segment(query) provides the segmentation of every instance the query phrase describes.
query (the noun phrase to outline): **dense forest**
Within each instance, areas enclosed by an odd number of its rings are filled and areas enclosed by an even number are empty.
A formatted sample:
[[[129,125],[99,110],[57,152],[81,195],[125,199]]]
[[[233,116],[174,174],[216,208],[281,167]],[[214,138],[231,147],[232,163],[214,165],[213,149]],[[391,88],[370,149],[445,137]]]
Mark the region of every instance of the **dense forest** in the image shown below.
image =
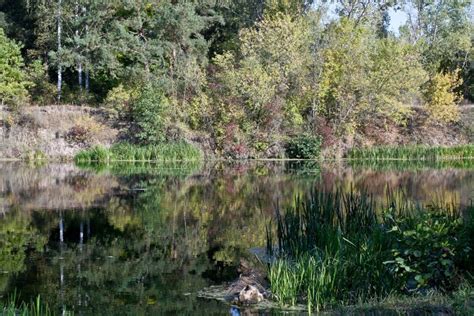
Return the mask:
[[[199,135],[217,155],[235,158],[288,156],[312,158],[316,147],[337,148],[369,126],[407,126],[416,114],[423,113],[427,122],[436,126],[455,124],[460,118],[460,103],[474,99],[474,33],[473,6],[471,0],[384,0],[380,1],[362,0],[315,1],[297,0],[127,0],[105,1],[83,0],[0,0],[0,102],[9,114],[2,125],[14,125],[25,107],[32,105],[70,104],[101,108],[119,126],[126,126],[126,141],[144,145],[151,145],[188,140],[189,135]],[[394,12],[403,12],[407,19],[396,32],[389,26]],[[78,137],[90,131],[77,128],[73,132]]]

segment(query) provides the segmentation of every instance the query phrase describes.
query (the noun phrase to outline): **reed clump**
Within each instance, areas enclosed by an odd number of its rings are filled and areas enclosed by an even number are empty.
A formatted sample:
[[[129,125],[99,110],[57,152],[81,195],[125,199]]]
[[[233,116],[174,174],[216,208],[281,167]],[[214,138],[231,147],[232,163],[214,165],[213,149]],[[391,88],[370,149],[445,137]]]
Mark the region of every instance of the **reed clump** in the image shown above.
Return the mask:
[[[457,208],[449,207],[426,206],[407,203],[397,205],[394,199],[387,198],[387,204],[381,208],[376,206],[372,197],[365,193],[320,192],[315,190],[306,196],[297,199],[293,206],[282,212],[277,209],[276,224],[268,229],[268,250],[274,259],[269,265],[269,278],[274,298],[283,305],[293,305],[305,302],[310,310],[355,304],[384,298],[394,293],[402,295],[422,294],[433,290],[449,293],[456,290],[460,280],[468,279],[474,268],[467,262],[473,258],[474,229],[473,220],[474,208],[470,208],[465,215]]]
[[[36,299],[30,302],[19,302],[16,293],[8,297],[4,302],[0,301],[0,315],[9,316],[50,316],[59,315],[59,313],[50,308],[48,304],[44,302],[40,296],[37,296]],[[64,310],[60,315],[73,315],[71,311]]]
[[[107,163],[117,161],[142,162],[147,161],[161,162],[166,161],[197,161],[202,160],[203,156],[202,152],[194,146],[185,142],[177,142],[175,143],[165,143],[153,145],[141,146],[125,143],[117,144],[109,148],[98,146],[79,152],[75,157],[75,161],[78,163],[88,163],[92,162],[101,163]]]
[[[347,154],[347,158],[356,159],[385,160],[395,159],[400,160],[419,160],[434,161],[446,159],[474,159],[474,144],[469,144],[467,145],[463,145],[448,147],[424,146],[401,146],[385,147],[361,148],[353,149]]]
[[[470,170],[474,169],[474,159],[454,159],[434,160],[430,161],[426,160],[403,160],[387,159],[383,160],[371,159],[352,159],[348,161],[348,165],[355,169],[359,168],[363,170],[368,169],[379,171],[403,171],[434,170],[455,169]]]

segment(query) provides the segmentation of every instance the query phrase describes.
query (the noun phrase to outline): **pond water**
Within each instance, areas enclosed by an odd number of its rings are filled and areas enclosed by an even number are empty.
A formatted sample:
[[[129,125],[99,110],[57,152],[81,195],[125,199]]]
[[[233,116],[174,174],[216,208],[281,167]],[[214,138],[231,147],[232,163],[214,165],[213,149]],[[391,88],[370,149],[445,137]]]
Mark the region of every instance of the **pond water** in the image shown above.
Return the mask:
[[[193,164],[80,167],[70,164],[49,164],[40,166],[2,162],[0,168],[0,300],[14,294],[22,300],[30,301],[38,295],[56,311],[68,310],[80,315],[108,314],[112,315],[137,314],[177,314],[182,315],[229,314],[231,308],[223,303],[199,299],[196,292],[208,286],[232,280],[238,276],[239,259],[253,256],[248,250],[266,246],[266,226],[272,218],[277,204],[282,208],[293,203],[296,197],[316,187],[328,190],[365,190],[373,194],[376,200],[383,201],[387,189],[400,193],[403,199],[427,203],[437,200],[467,206],[474,195],[474,163],[426,165],[420,163],[375,165],[363,164],[356,166],[331,165],[319,166],[313,163],[267,162],[250,162]]]

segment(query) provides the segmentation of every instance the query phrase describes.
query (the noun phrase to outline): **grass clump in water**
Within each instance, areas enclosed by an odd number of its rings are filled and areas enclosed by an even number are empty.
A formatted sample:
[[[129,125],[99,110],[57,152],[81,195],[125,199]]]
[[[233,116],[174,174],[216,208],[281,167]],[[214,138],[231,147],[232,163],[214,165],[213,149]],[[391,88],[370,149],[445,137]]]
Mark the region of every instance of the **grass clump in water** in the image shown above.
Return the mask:
[[[425,160],[403,160],[387,159],[383,160],[371,159],[353,159],[348,161],[348,165],[354,168],[359,168],[363,170],[368,169],[379,171],[413,171],[435,169],[439,170],[446,169],[465,169],[469,170],[474,169],[474,159],[461,159]]]
[[[0,315],[5,316],[19,316],[17,315],[25,316],[51,316],[60,314],[51,309],[47,304],[43,302],[39,295],[34,301],[28,303],[26,302],[18,302],[16,295],[16,292],[11,296],[9,296],[5,302],[0,301]],[[73,315],[70,311],[63,311],[60,315]]]
[[[448,147],[415,146],[381,147],[353,149],[348,153],[347,157],[353,159],[364,159],[385,160],[389,159],[408,160],[424,160],[433,161],[445,159],[470,159],[474,158],[474,144],[470,144],[468,145],[463,145]]]
[[[168,161],[197,161],[202,160],[202,152],[194,146],[185,142],[179,142],[175,143],[165,143],[153,145],[140,146],[126,143],[117,144],[108,149],[101,146],[97,146],[80,152],[75,156],[75,161],[78,163],[88,163],[92,162],[103,163],[107,163],[115,161],[128,161],[132,162],[149,161],[159,162]]]
[[[330,193],[314,191],[303,199],[298,199],[293,207],[286,209],[284,215],[277,210],[276,233],[278,246],[274,260],[269,267],[269,276],[272,292],[276,300],[285,305],[289,304],[306,303],[310,310],[357,304],[385,298],[391,295],[421,295],[434,291],[449,293],[456,291],[461,280],[469,280],[474,268],[468,263],[473,257],[472,246],[474,242],[473,207],[469,211],[468,217],[463,217],[460,211],[454,208],[427,207],[412,205],[400,205],[390,202],[383,213],[378,212],[371,196],[364,193]],[[274,252],[273,237],[269,232],[268,248],[270,252]]]

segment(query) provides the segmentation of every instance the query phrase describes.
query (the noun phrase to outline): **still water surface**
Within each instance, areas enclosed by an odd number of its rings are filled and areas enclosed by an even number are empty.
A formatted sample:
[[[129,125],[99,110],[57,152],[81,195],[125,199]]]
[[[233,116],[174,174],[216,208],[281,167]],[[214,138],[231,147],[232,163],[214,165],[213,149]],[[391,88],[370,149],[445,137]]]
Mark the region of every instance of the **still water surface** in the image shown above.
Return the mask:
[[[52,164],[33,166],[21,163],[0,163],[0,300],[14,294],[29,302],[38,295],[56,311],[69,310],[78,315],[107,314],[111,315],[164,314],[195,315],[229,314],[229,306],[197,298],[197,292],[207,286],[230,281],[238,276],[237,267],[241,258],[252,256],[248,250],[265,246],[267,225],[277,204],[282,208],[293,203],[296,197],[316,187],[327,190],[366,190],[382,203],[387,189],[400,193],[403,199],[427,203],[436,200],[467,205],[474,196],[474,167],[464,164],[453,166],[396,165],[351,167],[338,165],[322,166],[284,162],[241,162],[237,163],[187,164],[135,166],[118,165],[98,168],[77,167],[71,164]]]

